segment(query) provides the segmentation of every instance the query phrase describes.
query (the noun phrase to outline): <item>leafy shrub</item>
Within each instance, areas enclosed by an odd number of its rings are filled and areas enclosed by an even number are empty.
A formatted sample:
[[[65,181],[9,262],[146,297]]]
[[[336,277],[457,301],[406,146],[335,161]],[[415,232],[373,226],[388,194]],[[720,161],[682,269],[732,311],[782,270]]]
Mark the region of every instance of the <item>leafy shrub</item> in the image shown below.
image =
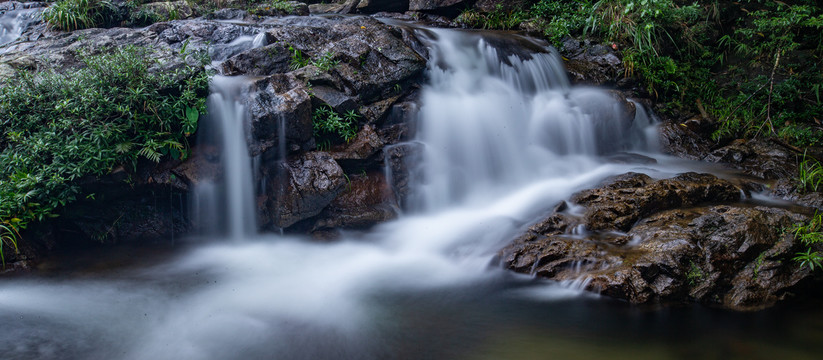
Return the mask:
[[[801,191],[812,191],[816,192],[823,189],[823,164],[812,158],[807,158],[804,153],[804,158],[798,167],[798,178],[797,178]]]
[[[800,240],[807,248],[806,252],[797,252],[793,260],[797,262],[801,268],[807,266],[813,271],[817,269],[823,268],[823,255],[816,251],[812,251],[812,247],[823,242],[823,233],[820,232],[823,221],[821,214],[816,213],[809,223],[797,225],[794,232],[795,239]]]
[[[303,53],[298,49],[295,48],[291,45],[289,45],[288,49],[291,53],[290,58],[290,69],[295,70],[299,69],[308,65],[310,61],[309,58],[305,57]]]
[[[154,62],[144,48],[126,47],[94,55],[80,51],[77,56],[86,67],[64,74],[52,71],[19,74],[16,80],[0,88],[0,127],[4,132],[0,141],[0,225],[0,235],[7,244],[30,222],[56,216],[58,209],[75,200],[81,191],[76,181],[83,177],[105,175],[121,164],[135,166],[140,156],[158,162],[163,155],[181,159],[187,156],[186,134],[195,131],[199,115],[205,111],[205,100],[208,90],[208,76],[200,67],[186,66],[172,73],[162,74],[148,71]]]
[[[527,18],[527,13],[518,9],[512,9],[508,10],[498,3],[493,11],[486,13],[482,13],[473,9],[465,10],[456,20],[456,22],[472,27],[479,27],[485,29],[504,29],[506,30],[515,28]]]
[[[99,27],[106,24],[112,20],[116,11],[114,5],[108,0],[60,0],[48,7],[43,13],[44,20],[51,26],[60,30],[69,31],[88,28]]]
[[[296,70],[302,68],[310,64],[316,67],[320,72],[327,72],[334,68],[339,64],[339,60],[334,60],[334,54],[331,52],[326,52],[318,58],[313,60],[309,57],[303,54],[300,50],[295,48],[291,45],[289,45],[288,49],[291,54],[290,57],[290,70]]]
[[[312,119],[313,123],[313,128],[315,137],[319,137],[331,135],[339,137],[347,142],[353,140],[357,133],[357,122],[360,116],[352,110],[341,115],[336,112],[329,106],[322,106],[315,109]]]
[[[339,61],[333,59],[334,55],[332,52],[327,52],[317,59],[310,62],[321,71],[326,72],[332,69],[338,65]]]
[[[549,41],[557,46],[561,45],[561,40],[565,37],[582,33],[585,29],[587,23],[591,15],[593,3],[589,0],[572,2],[544,0],[536,3],[529,9],[529,16],[536,20],[537,24],[543,29],[543,34]]]
[[[294,5],[292,5],[289,1],[285,0],[272,0],[268,5],[274,10],[285,13],[289,13],[293,11],[294,9]]]

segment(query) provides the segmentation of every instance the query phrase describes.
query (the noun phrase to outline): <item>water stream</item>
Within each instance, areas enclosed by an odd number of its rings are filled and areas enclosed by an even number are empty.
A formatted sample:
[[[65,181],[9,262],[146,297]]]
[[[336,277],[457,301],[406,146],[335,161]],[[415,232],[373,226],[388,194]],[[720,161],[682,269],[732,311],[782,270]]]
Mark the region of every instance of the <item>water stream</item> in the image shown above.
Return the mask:
[[[796,323],[808,337],[784,341],[786,335],[754,332],[751,321],[701,308],[648,312],[583,292],[572,286],[512,274],[491,265],[491,259],[508,239],[573,192],[591,186],[608,176],[632,170],[665,176],[685,170],[683,164],[653,153],[647,133],[650,121],[641,110],[634,119],[624,119],[614,98],[599,89],[569,87],[558,58],[549,51],[524,57],[495,48],[479,34],[433,29],[428,36],[431,48],[430,82],[423,90],[418,143],[425,144],[410,215],[331,244],[313,242],[303,238],[254,234],[251,164],[243,141],[243,108],[236,102],[238,79],[215,77],[210,107],[213,119],[202,126],[217,126],[226,167],[223,183],[204,186],[201,212],[215,212],[214,242],[192,246],[160,259],[137,257],[114,269],[8,280],[0,284],[0,347],[4,358],[19,359],[433,359],[644,358],[703,358],[708,348],[723,349],[722,358],[792,355],[796,358],[812,358],[813,352],[798,349],[820,337],[822,323],[814,318]],[[620,151],[642,152],[659,160],[655,165],[609,163],[608,156]],[[763,322],[771,329],[787,328],[780,318],[766,316]],[[713,336],[722,330],[728,337]]]
[[[31,23],[38,20],[39,12],[43,9],[39,9],[34,9],[10,10],[0,15],[0,46],[10,43],[18,39],[29,25]],[[0,53],[4,52],[4,49],[0,49]]]

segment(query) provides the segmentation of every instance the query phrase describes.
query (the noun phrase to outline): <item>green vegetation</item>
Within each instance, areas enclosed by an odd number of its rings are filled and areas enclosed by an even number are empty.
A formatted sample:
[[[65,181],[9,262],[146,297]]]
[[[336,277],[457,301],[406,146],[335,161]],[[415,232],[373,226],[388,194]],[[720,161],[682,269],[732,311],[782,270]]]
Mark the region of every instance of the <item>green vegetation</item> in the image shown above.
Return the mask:
[[[313,60],[303,54],[303,52],[289,44],[288,49],[291,54],[290,57],[290,70],[296,70],[312,64],[314,66],[321,72],[327,72],[334,68],[339,64],[339,60],[335,60],[333,52],[326,52],[318,58]]]
[[[183,159],[188,153],[186,135],[195,132],[199,115],[205,111],[205,98],[208,93],[208,75],[199,67],[185,66],[173,72],[164,73],[148,71],[155,62],[146,49],[135,47],[105,50],[98,55],[80,51],[76,56],[86,67],[63,74],[52,71],[36,73],[20,73],[15,80],[0,88],[0,128],[4,129],[0,139],[0,233],[3,243],[11,247],[15,245],[21,231],[31,222],[57,216],[59,209],[82,195],[77,181],[84,177],[106,175],[119,166],[135,167],[140,156],[156,162],[164,156]]]
[[[294,5],[293,5],[286,0],[272,0],[268,5],[271,9],[282,12],[289,13],[293,11],[294,9]]]
[[[807,158],[805,154],[804,155],[803,161],[799,164],[798,169],[799,174],[797,180],[801,191],[812,191],[816,192],[823,189],[823,166],[816,160],[812,158]]]
[[[680,117],[704,114],[717,123],[714,140],[723,141],[740,137],[772,137],[797,147],[813,146],[823,141],[823,106],[820,95],[823,78],[823,6],[812,0],[777,1],[751,0],[734,1],[726,0],[608,0],[571,2],[556,0],[525,1],[530,5],[502,5],[487,13],[469,9],[458,18],[465,26],[502,29],[522,28],[543,33],[546,39],[560,47],[565,36],[583,36],[597,40],[616,49],[623,60],[627,76],[638,79],[644,91],[660,103],[656,111]]]
[[[14,218],[7,220],[2,220],[2,223],[0,223],[0,263],[1,261],[3,266],[5,269],[5,260],[4,247],[13,248],[16,254],[18,252],[17,241],[20,235],[17,229],[16,223],[21,220]]]
[[[126,2],[124,10],[128,15],[124,22],[133,26],[142,26],[149,25],[156,22],[178,20],[182,18],[180,11],[177,4],[171,3],[164,4],[152,7],[143,5],[152,2],[151,0],[131,0]]]
[[[289,45],[288,49],[291,53],[290,58],[290,69],[295,70],[299,69],[308,65],[310,60],[306,57],[304,55],[300,50],[295,48],[291,45]]]
[[[43,12],[43,19],[52,27],[60,30],[69,31],[102,26],[112,21],[115,17],[116,9],[110,1],[106,0],[61,0],[54,3]]]
[[[329,106],[322,106],[315,109],[312,119],[313,123],[314,135],[319,138],[330,136],[335,136],[347,142],[351,141],[357,135],[357,123],[360,117],[355,111],[351,110],[341,115],[336,112]]]
[[[693,262],[690,262],[690,269],[686,276],[687,281],[691,287],[695,286],[701,282],[704,276],[702,271],[699,266]]]
[[[517,9],[505,9],[502,4],[497,4],[493,11],[486,13],[480,12],[474,9],[470,9],[462,13],[456,20],[458,22],[468,26],[486,29],[515,29],[523,21],[528,17],[525,11]]]
[[[312,61],[311,64],[318,68],[322,72],[327,72],[334,68],[339,64],[339,60],[334,60],[334,54],[331,52],[326,52],[321,56],[317,59]]]
[[[797,225],[794,232],[795,239],[800,240],[807,248],[805,252],[798,252],[793,260],[799,263],[800,268],[808,266],[812,271],[823,268],[823,255],[816,251],[813,251],[812,247],[823,242],[823,233],[821,233],[821,224],[823,224],[823,220],[820,213],[816,213],[810,222],[806,224]]]

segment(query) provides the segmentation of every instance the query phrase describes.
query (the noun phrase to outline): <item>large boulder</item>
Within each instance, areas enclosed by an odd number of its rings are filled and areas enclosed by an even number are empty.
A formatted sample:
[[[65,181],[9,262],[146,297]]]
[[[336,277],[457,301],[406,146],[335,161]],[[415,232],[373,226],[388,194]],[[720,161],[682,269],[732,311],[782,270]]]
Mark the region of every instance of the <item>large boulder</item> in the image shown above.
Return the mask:
[[[700,160],[706,157],[710,150],[713,144],[707,139],[707,134],[703,134],[699,132],[688,122],[675,122],[672,121],[661,124],[659,129],[661,148],[664,152],[682,158],[692,160]]]
[[[767,140],[758,139],[752,140],[739,139],[725,146],[714,150],[701,160],[710,162],[721,163],[729,167],[740,170],[748,175],[763,179],[771,180],[796,177],[797,171],[796,165],[798,154],[787,148],[771,143]]]
[[[304,83],[297,80],[291,74],[276,74],[258,80],[253,83],[242,101],[246,104],[250,118],[250,136],[247,140],[251,156],[263,154],[266,160],[284,158],[288,153],[300,150],[308,150],[312,145],[312,107],[309,92]],[[279,154],[281,141],[287,153]]]
[[[574,84],[597,85],[605,85],[614,86],[623,79],[625,72],[622,61],[613,49],[602,44],[593,44],[587,40],[581,41],[567,37],[562,44],[561,52],[564,57],[565,63],[570,80]]]
[[[596,230],[612,230],[627,231],[640,219],[659,211],[713,202],[728,202],[740,200],[741,191],[731,183],[709,174],[685,173],[670,179],[664,179],[655,181],[645,174],[629,173],[609,179],[602,187],[582,191],[573,195],[570,201],[586,207],[585,218],[588,229]]]
[[[360,0],[356,8],[358,12],[366,13],[389,12],[404,12],[409,10],[409,0]]]
[[[461,10],[472,6],[476,0],[409,0],[409,11],[420,11],[435,12],[439,14],[455,16]]]
[[[326,72],[330,77],[321,76],[316,69],[304,75],[306,80],[319,85],[327,85],[349,96],[358,96],[363,103],[370,103],[383,97],[393,95],[396,91],[395,85],[400,84],[402,89],[407,81],[416,79],[425,68],[425,59],[404,42],[401,31],[392,28],[373,18],[363,17],[334,20],[317,17],[288,21],[283,21],[282,25],[274,27],[267,32],[274,42],[289,44],[293,49],[314,60],[325,56],[336,62],[336,66],[331,66]]]
[[[342,228],[353,228],[357,229],[366,228],[396,218],[397,214],[397,207],[391,187],[383,173],[379,172],[365,173],[349,176],[349,180],[344,191],[330,203],[317,218],[311,230],[332,230]]]
[[[808,216],[779,208],[734,204],[733,187],[709,175],[687,174],[671,179],[653,181],[638,174],[628,174],[612,180],[598,189],[584,191],[575,196],[586,208],[583,216],[563,211],[564,207],[535,224],[499,253],[504,266],[516,271],[558,280],[575,281],[586,289],[637,303],[656,301],[682,302],[692,300],[738,310],[751,310],[771,306],[788,294],[800,283],[811,276],[808,268],[799,268],[792,258],[804,248],[786,229],[808,220]],[[727,205],[694,206],[694,204],[723,202],[732,203]]]
[[[329,154],[324,152],[308,152],[286,162],[282,162],[266,168],[267,188],[268,199],[264,200],[263,209],[269,217],[263,226],[269,225],[279,228],[286,228],[300,221],[317,215],[339,195],[345,188],[347,183],[344,172]]]

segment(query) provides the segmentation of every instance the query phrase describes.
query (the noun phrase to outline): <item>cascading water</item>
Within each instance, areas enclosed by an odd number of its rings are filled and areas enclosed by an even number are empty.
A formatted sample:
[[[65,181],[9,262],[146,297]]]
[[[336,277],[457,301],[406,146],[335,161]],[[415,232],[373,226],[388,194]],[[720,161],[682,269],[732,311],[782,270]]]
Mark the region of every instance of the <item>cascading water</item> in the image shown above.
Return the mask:
[[[634,168],[630,165],[609,164],[597,157],[617,150],[646,148],[641,126],[622,116],[615,101],[601,90],[569,88],[558,59],[549,52],[507,56],[478,35],[450,30],[431,30],[430,84],[423,90],[418,141],[426,146],[420,170],[424,181],[416,185],[417,213],[380,226],[366,234],[326,245],[289,237],[258,237],[253,241],[203,245],[176,261],[144,269],[108,272],[106,277],[81,280],[17,280],[0,286],[0,322],[16,325],[0,337],[0,349],[14,358],[223,359],[228,358],[336,359],[455,358],[435,345],[451,339],[426,337],[427,324],[463,311],[463,305],[530,282],[489,265],[494,253],[515,234],[562,198],[607,176]],[[202,130],[223,148],[224,183],[201,186],[208,195],[214,209],[226,209],[211,221],[222,218],[229,238],[247,238],[254,232],[251,168],[244,141],[243,108],[237,101],[243,79],[215,77],[209,119]],[[549,282],[539,282],[539,298],[562,298],[581,294]],[[408,346],[414,340],[433,343]]]
[[[12,42],[20,37],[29,24],[30,23],[38,20],[38,16],[41,9],[24,9],[20,10],[10,10],[3,14],[0,14],[0,46]],[[2,49],[0,53],[4,52]]]
[[[251,160],[246,145],[246,133],[247,113],[245,107],[240,101],[243,89],[247,84],[247,79],[216,76],[211,80],[212,94],[208,100],[209,113],[200,132],[201,142],[216,144],[221,150],[222,180],[221,187],[211,182],[200,183],[195,190],[194,206],[196,222],[200,224],[203,232],[210,235],[223,234],[219,229],[225,229],[225,234],[234,239],[249,237],[256,233],[256,218]]]
[[[464,201],[484,201],[542,179],[560,176],[573,176],[599,165],[593,156],[624,150],[644,150],[646,146],[641,127],[633,125],[635,119],[626,117],[618,102],[601,89],[570,88],[559,56],[550,52],[506,55],[478,35],[444,30],[429,30],[432,35],[430,70],[431,83],[424,92],[422,99],[420,139],[426,146],[422,165],[426,183],[418,193],[424,209],[445,208]],[[648,126],[648,119],[637,119],[639,123]],[[519,45],[509,40],[509,46]]]

